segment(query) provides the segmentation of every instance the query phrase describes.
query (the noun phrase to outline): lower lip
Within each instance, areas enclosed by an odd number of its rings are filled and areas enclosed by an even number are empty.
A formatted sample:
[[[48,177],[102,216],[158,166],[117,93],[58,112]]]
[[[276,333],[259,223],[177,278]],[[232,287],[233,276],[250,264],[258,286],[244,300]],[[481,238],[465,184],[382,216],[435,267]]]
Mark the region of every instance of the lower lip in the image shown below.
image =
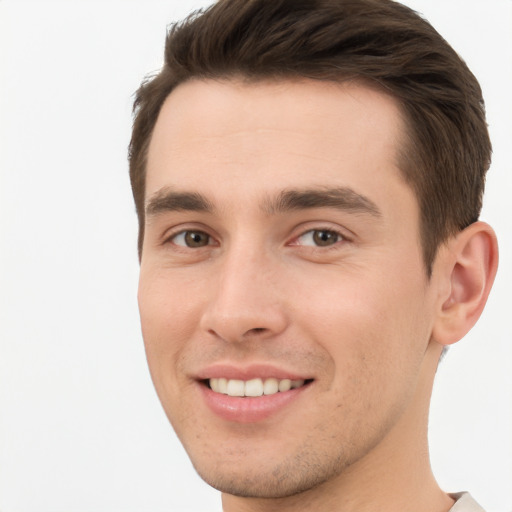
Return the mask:
[[[210,410],[223,419],[231,422],[242,423],[252,423],[261,421],[279,412],[295,401],[310,384],[284,392],[279,392],[272,395],[264,395],[260,397],[236,397],[214,392],[208,387],[203,384],[199,384],[205,401]]]

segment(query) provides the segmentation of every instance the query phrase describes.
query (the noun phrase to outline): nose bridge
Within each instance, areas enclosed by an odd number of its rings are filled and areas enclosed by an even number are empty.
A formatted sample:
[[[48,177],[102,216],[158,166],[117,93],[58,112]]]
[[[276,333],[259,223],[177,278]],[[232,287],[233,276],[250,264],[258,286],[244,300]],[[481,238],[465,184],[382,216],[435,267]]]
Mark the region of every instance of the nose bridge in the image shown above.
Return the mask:
[[[285,314],[278,290],[278,264],[273,255],[263,250],[262,245],[244,238],[233,242],[218,261],[217,274],[214,278],[215,282],[214,290],[202,319],[203,328],[227,341],[241,341],[250,337],[267,337],[276,334],[284,329],[286,324]]]

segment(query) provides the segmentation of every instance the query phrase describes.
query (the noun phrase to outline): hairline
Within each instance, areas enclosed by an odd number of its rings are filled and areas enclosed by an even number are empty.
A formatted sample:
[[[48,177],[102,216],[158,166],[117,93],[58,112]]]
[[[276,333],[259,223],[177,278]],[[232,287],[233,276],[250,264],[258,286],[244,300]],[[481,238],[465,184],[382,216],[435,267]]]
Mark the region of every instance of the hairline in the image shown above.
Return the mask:
[[[281,69],[279,73],[264,72],[250,73],[238,70],[234,72],[206,75],[192,75],[173,84],[170,90],[161,102],[158,113],[155,117],[150,134],[146,139],[141,154],[141,179],[143,192],[141,213],[143,222],[139,222],[139,261],[141,260],[144,235],[146,214],[145,209],[148,155],[155,128],[163,106],[173,92],[178,88],[192,82],[240,83],[246,85],[293,83],[308,81],[326,82],[335,85],[340,85],[349,83],[378,92],[392,99],[397,108],[401,125],[399,138],[396,142],[395,153],[395,164],[399,171],[398,175],[414,194],[419,210],[418,226],[423,260],[427,277],[431,278],[433,262],[438,249],[444,240],[439,240],[431,259],[427,259],[426,240],[428,229],[424,224],[421,196],[414,183],[409,177],[411,165],[415,151],[413,149],[416,136],[415,125],[402,99],[389,87],[384,83],[374,78],[360,75],[340,72],[335,78],[325,78],[310,76],[296,72]],[[424,167],[425,162],[416,162]]]

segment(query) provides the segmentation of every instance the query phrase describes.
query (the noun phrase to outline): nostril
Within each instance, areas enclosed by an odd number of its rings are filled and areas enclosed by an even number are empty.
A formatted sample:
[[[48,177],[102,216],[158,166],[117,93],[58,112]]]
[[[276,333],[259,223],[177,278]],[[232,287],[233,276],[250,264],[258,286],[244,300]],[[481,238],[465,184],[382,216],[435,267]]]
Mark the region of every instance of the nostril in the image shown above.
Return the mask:
[[[259,334],[264,332],[267,330],[264,328],[253,328],[248,331],[247,331],[246,335],[257,334]]]

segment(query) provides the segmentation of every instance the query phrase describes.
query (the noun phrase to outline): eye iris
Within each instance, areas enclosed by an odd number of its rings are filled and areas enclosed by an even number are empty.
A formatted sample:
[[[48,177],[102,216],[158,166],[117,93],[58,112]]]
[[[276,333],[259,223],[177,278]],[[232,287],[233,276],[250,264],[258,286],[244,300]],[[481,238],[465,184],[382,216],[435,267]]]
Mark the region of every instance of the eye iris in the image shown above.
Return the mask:
[[[208,245],[209,240],[209,236],[204,233],[194,231],[190,231],[185,233],[185,242],[188,247],[202,247]]]
[[[313,239],[316,245],[321,246],[325,246],[332,245],[338,241],[338,234],[331,231],[319,230],[313,233]]]

